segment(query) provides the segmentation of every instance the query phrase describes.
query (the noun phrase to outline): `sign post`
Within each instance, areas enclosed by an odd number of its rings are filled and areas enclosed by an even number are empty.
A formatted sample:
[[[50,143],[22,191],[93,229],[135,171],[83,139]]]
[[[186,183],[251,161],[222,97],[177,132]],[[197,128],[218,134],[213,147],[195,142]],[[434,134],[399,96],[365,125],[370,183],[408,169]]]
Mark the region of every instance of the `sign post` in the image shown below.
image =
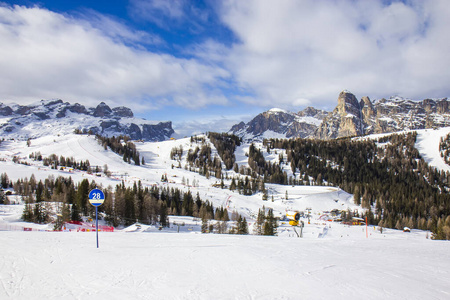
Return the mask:
[[[103,204],[104,200],[105,200],[105,196],[102,190],[98,189],[94,189],[90,191],[89,196],[89,202],[95,207],[96,217],[96,234],[97,248],[99,248],[98,235],[98,207]]]

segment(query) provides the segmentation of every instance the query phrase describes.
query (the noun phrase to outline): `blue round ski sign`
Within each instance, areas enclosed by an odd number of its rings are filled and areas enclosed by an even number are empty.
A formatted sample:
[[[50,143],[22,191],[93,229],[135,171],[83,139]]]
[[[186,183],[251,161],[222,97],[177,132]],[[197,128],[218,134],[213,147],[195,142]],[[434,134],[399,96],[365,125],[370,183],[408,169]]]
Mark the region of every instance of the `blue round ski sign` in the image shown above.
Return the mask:
[[[89,196],[89,201],[92,205],[97,207],[98,206],[102,205],[105,199],[105,196],[102,190],[98,189],[94,189],[90,191]]]

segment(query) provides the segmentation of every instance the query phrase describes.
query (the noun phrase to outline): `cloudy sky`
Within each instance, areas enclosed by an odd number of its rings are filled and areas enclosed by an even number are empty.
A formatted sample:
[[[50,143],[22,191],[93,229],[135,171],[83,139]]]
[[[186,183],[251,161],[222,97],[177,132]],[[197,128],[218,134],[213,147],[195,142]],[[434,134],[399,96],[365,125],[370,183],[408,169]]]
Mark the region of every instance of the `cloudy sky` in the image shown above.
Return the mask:
[[[249,118],[273,106],[297,112],[308,106],[330,110],[336,106],[339,92],[345,89],[354,93],[358,99],[366,95],[373,99],[397,95],[417,100],[450,96],[450,6],[448,0],[375,1],[371,0],[222,0],[128,0],[78,0],[0,1],[0,102],[26,104],[40,100],[57,98],[94,107],[102,100],[112,107],[123,105],[131,107],[137,116],[153,120],[172,120],[177,128],[213,126],[212,130],[228,130],[237,120]]]

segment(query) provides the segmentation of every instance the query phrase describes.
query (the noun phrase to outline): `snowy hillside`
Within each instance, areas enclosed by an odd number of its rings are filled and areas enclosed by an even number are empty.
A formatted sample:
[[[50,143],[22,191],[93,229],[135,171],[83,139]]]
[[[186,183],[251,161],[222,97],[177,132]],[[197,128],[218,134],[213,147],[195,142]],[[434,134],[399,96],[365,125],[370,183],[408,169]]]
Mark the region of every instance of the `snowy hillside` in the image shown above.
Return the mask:
[[[102,147],[93,136],[69,134],[61,136],[49,136],[33,139],[28,147],[26,141],[14,140],[5,140],[0,145],[0,162],[2,173],[6,172],[12,181],[33,175],[39,180],[43,180],[49,176],[70,176],[76,183],[85,178],[93,180],[104,187],[114,186],[123,180],[127,186],[140,180],[144,186],[164,185],[176,187],[186,190],[190,189],[194,194],[199,193],[201,197],[210,201],[217,207],[226,205],[251,219],[263,205],[273,208],[278,216],[282,216],[288,210],[304,210],[309,207],[317,211],[330,211],[334,209],[349,210],[359,209],[353,203],[351,195],[337,188],[324,186],[283,186],[272,184],[266,184],[270,201],[263,201],[261,192],[249,197],[227,189],[222,189],[212,186],[218,183],[218,179],[212,176],[208,179],[196,173],[185,170],[186,160],[186,154],[179,163],[171,159],[170,155],[171,149],[182,147],[186,152],[196,146],[189,138],[152,143],[144,142],[137,142],[136,146],[141,155],[145,160],[145,165],[139,166],[125,163],[122,157]],[[445,171],[450,169],[439,155],[439,140],[450,132],[450,127],[434,130],[418,130],[417,146],[422,157],[431,165]],[[58,156],[73,157],[77,160],[89,160],[91,166],[108,167],[112,177],[106,177],[103,173],[93,174],[76,170],[56,170],[43,166],[42,162],[28,158],[33,153],[40,153],[44,158],[54,153]],[[248,166],[247,157],[249,145],[245,143],[236,149],[236,163],[240,166]],[[283,152],[265,154],[265,159],[276,163]],[[224,173],[230,177],[237,175],[232,169]],[[161,183],[162,174],[168,177],[168,182]],[[293,175],[288,165],[285,170],[289,175]],[[230,185],[230,179],[225,179],[226,186]],[[217,153],[212,143],[213,155]],[[14,158],[23,163],[13,163]],[[374,135],[366,138],[375,138],[381,135]],[[262,147],[262,143],[255,143],[257,147]],[[284,199],[287,192],[288,200]]]
[[[234,210],[250,219],[254,219],[257,212],[263,205],[273,208],[277,216],[283,216],[287,210],[303,210],[307,207],[317,208],[317,212],[335,209],[358,209],[353,203],[351,195],[334,187],[305,186],[292,186],[267,185],[269,197],[273,197],[274,201],[263,201],[261,193],[251,196],[245,196],[227,189],[222,189],[211,186],[219,181],[213,177],[208,178],[181,168],[171,167],[179,164],[170,158],[171,149],[180,146],[187,150],[192,146],[189,138],[152,143],[139,142],[135,144],[146,164],[142,166],[131,165],[124,162],[121,156],[103,148],[92,136],[70,134],[63,136],[48,136],[32,140],[28,148],[26,141],[6,140],[0,146],[0,161],[2,172],[6,172],[12,181],[34,174],[37,180],[44,180],[49,176],[70,176],[76,183],[85,178],[92,180],[104,187],[114,186],[124,180],[127,185],[131,185],[140,180],[145,187],[154,185],[176,187],[186,190],[190,189],[194,195],[198,192],[203,199],[208,200],[216,207],[227,205],[230,212]],[[78,160],[89,160],[91,166],[107,166],[112,175],[109,179],[103,174],[90,174],[86,172],[75,170],[54,170],[49,167],[44,167],[42,163],[29,158],[29,154],[41,152],[43,158],[55,153],[57,156],[74,157]],[[243,145],[237,149],[237,160],[240,165],[247,165],[244,154],[239,155],[247,150],[249,145]],[[169,183],[161,182],[161,175],[167,175]],[[13,162],[14,156],[28,165]],[[186,165],[185,156],[179,165]],[[288,200],[284,199],[286,192],[290,195]],[[278,155],[273,155],[270,159],[278,159]],[[234,171],[227,171],[232,175]],[[230,179],[225,183],[229,185]]]
[[[450,166],[445,163],[444,159],[440,156],[439,145],[441,138],[445,138],[450,132],[450,127],[443,127],[435,129],[430,129],[414,130],[418,133],[417,140],[415,147],[419,150],[421,156],[429,165],[434,167],[440,170],[446,171],[450,171]],[[377,139],[381,137],[389,135],[393,133],[388,133],[384,134],[374,134],[361,138],[355,138],[356,140],[361,139]],[[409,131],[401,131],[400,134]]]
[[[185,169],[186,154],[179,162],[170,158],[171,149],[183,147],[185,153],[199,145],[187,138],[153,143],[136,141],[136,146],[146,165],[136,166],[124,162],[122,157],[99,144],[93,136],[69,134],[61,136],[48,136],[32,139],[28,147],[27,141],[5,140],[0,145],[0,173],[6,173],[14,181],[34,174],[37,180],[53,176],[70,176],[76,183],[88,177],[104,188],[124,182],[128,187],[140,180],[144,186],[174,187],[200,195],[202,199],[210,201],[216,208],[222,206],[246,216],[251,234],[259,208],[273,208],[275,216],[282,218],[277,237],[200,234],[202,220],[191,217],[169,216],[170,227],[160,230],[154,225],[135,224],[129,227],[116,229],[113,233],[99,232],[100,248],[96,249],[94,232],[22,232],[24,227],[36,230],[51,230],[53,225],[41,225],[26,223],[20,220],[24,205],[0,205],[0,247],[3,263],[0,279],[0,299],[42,299],[46,298],[89,299],[157,298],[172,299],[321,299],[325,298],[342,299],[361,297],[372,299],[445,299],[450,295],[450,262],[447,258],[450,245],[447,241],[431,241],[429,232],[418,230],[407,232],[370,226],[350,226],[330,221],[332,210],[363,210],[353,203],[353,196],[335,187],[327,186],[285,186],[266,183],[269,201],[262,201],[262,193],[246,196],[226,188],[217,187],[218,179],[212,176],[208,178]],[[76,170],[55,170],[30,158],[30,154],[39,153],[44,157],[54,154],[89,161],[91,166],[108,167],[111,176]],[[416,146],[427,162],[443,170],[448,170],[439,155],[439,139],[450,132],[450,127],[437,130],[419,130]],[[300,239],[284,217],[289,210],[309,211],[311,215],[301,218],[305,225]],[[243,144],[236,149],[236,164],[247,167],[249,144]],[[266,161],[277,162],[283,152],[280,148],[278,153],[264,153]],[[227,177],[238,176],[232,169],[224,172]],[[11,201],[21,203],[20,197],[10,196]],[[224,179],[225,185],[229,187],[231,179]],[[167,176],[167,182],[161,182],[162,175]],[[210,144],[214,156],[218,151]],[[289,168],[285,165],[284,170],[292,173]]]

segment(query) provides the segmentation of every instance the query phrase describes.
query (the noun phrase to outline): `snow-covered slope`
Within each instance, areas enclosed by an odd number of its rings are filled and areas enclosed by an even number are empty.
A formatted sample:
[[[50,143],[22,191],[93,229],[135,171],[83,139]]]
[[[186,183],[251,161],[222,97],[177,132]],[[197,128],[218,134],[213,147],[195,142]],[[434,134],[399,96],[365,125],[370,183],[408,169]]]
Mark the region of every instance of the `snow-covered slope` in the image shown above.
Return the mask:
[[[443,128],[414,130],[417,134],[417,137],[415,147],[418,149],[421,156],[429,165],[443,171],[450,171],[450,166],[445,163],[444,159],[440,156],[439,146],[440,140],[450,134],[450,127],[441,127]],[[392,134],[393,133],[386,133],[384,134],[374,134],[366,136],[362,138],[354,138],[357,139],[375,139]],[[399,134],[409,132],[407,131],[396,132]]]
[[[407,236],[391,231],[366,238],[358,227],[360,238],[343,230],[343,237],[323,239],[304,239],[284,237],[244,236],[131,232],[99,233],[99,250],[95,245],[95,233],[39,232],[0,232],[0,250],[2,257],[2,266],[0,278],[0,298],[5,299],[243,299],[425,299],[447,299],[450,292],[450,261],[448,257],[449,246],[447,242],[432,241],[416,237],[413,233]]]
[[[450,171],[450,166],[445,163],[444,159],[440,156],[439,145],[441,138],[445,138],[450,132],[450,127],[445,127],[437,129],[433,130],[431,129],[421,130],[417,130],[418,134],[416,143],[416,147],[419,151],[424,160],[431,166],[435,167],[440,170],[446,171]]]
[[[258,193],[252,196],[245,196],[233,191],[212,187],[218,180],[212,176],[208,179],[196,173],[185,170],[186,154],[179,163],[170,158],[171,149],[182,147],[186,153],[190,148],[196,147],[189,138],[152,143],[144,142],[136,142],[136,147],[145,161],[145,165],[137,166],[125,163],[122,157],[102,147],[93,136],[69,134],[62,136],[49,136],[33,139],[28,147],[26,141],[6,140],[0,144],[0,164],[2,173],[6,172],[12,181],[33,175],[37,178],[43,180],[50,175],[57,176],[71,176],[76,183],[87,177],[105,187],[114,186],[123,180],[130,186],[139,179],[144,186],[159,185],[167,185],[177,187],[185,190],[190,189],[194,194],[199,193],[202,199],[211,201],[215,207],[227,204],[230,210],[236,209],[240,213],[252,219],[263,205],[273,208],[278,216],[284,215],[285,211],[290,209],[304,210],[309,207],[318,212],[335,210],[358,209],[359,207],[353,204],[352,195],[333,187],[307,186],[283,186],[271,184],[267,184],[268,195],[270,201],[262,201],[262,194]],[[29,158],[30,154],[39,152],[44,158],[54,154],[58,156],[73,157],[78,161],[89,160],[91,166],[107,167],[112,174],[109,178],[102,174],[90,174],[80,171],[53,170],[49,167],[44,167],[42,163]],[[416,145],[422,157],[431,165],[445,171],[450,170],[439,154],[439,139],[450,133],[450,127],[433,130],[419,130]],[[236,164],[248,167],[247,156],[249,144],[242,144],[236,151]],[[283,154],[281,149],[278,154],[265,154],[265,160],[273,162],[278,161],[279,154]],[[161,175],[167,175],[170,183],[161,183]],[[231,169],[225,173],[230,178],[236,175]],[[27,164],[13,163],[14,157]],[[372,135],[364,138],[376,138],[382,135]],[[229,185],[232,179],[225,179],[225,184]],[[291,175],[290,167],[286,167],[285,171]],[[262,143],[254,143],[258,147],[262,147]],[[213,155],[217,152],[212,144]],[[287,192],[289,196],[288,200],[284,199]],[[178,164],[182,167],[177,168]]]
[[[145,165],[141,166],[130,165],[124,162],[122,157],[102,147],[93,136],[69,134],[64,136],[49,136],[31,140],[29,148],[26,141],[8,140],[0,143],[0,164],[2,171],[7,173],[11,180],[15,180],[33,175],[37,178],[43,180],[50,175],[56,176],[71,176],[74,181],[78,182],[85,178],[93,180],[105,187],[114,186],[124,180],[126,184],[130,185],[140,180],[144,186],[161,185],[167,185],[177,187],[185,190],[190,189],[194,195],[198,192],[202,199],[211,201],[215,207],[228,205],[229,211],[235,210],[250,219],[255,218],[257,212],[263,205],[273,208],[278,216],[284,215],[286,210],[295,209],[303,210],[307,207],[317,208],[317,212],[324,210],[341,209],[359,209],[352,203],[352,196],[336,188],[328,187],[320,187],[267,185],[269,197],[273,197],[274,201],[262,201],[262,194],[258,193],[252,196],[245,196],[227,189],[213,188],[213,184],[218,182],[217,178],[212,177],[208,179],[196,173],[190,172],[184,169],[186,162],[186,154],[180,164],[183,168],[176,168],[178,162],[170,159],[170,149],[181,146],[186,150],[197,145],[192,145],[189,138],[159,142],[155,143],[137,142],[136,147],[145,161]],[[30,154],[39,152],[44,158],[54,154],[58,156],[73,157],[78,161],[89,160],[91,166],[107,166],[112,175],[109,179],[103,174],[90,174],[80,171],[53,170],[49,167],[44,167],[42,163],[29,158]],[[248,149],[248,145],[243,145],[237,149],[237,161],[243,165],[247,165],[245,155],[238,155]],[[161,175],[167,175],[169,183],[161,183]],[[14,157],[28,164],[13,163]],[[288,202],[284,199],[286,191],[290,196]],[[228,186],[232,179],[224,181]],[[277,155],[267,158],[278,159]],[[216,151],[212,143],[213,155]],[[228,171],[229,175],[233,175],[234,171]]]
[[[157,185],[174,187],[199,193],[202,199],[211,201],[215,207],[223,205],[246,216],[251,229],[258,210],[263,206],[273,208],[277,216],[283,216],[287,210],[304,210],[311,208],[310,224],[304,217],[303,239],[298,238],[286,221],[281,221],[277,237],[199,234],[201,221],[190,217],[169,216],[170,227],[159,231],[156,227],[138,224],[112,233],[99,232],[100,249],[96,248],[95,235],[91,232],[25,232],[12,230],[26,227],[48,230],[50,225],[23,224],[19,219],[24,205],[0,206],[0,252],[2,256],[2,266],[0,274],[0,299],[142,299],[153,298],[176,299],[321,299],[325,298],[344,299],[363,297],[367,299],[446,299],[450,293],[450,262],[447,258],[450,244],[444,241],[431,241],[427,232],[415,230],[409,233],[385,228],[381,234],[375,227],[350,226],[328,221],[325,212],[335,209],[360,209],[352,202],[352,196],[334,187],[265,185],[269,192],[269,201],[262,201],[262,195],[245,196],[233,191],[212,187],[217,179],[204,177],[181,168],[176,168],[177,162],[170,159],[171,148],[183,146],[184,151],[196,146],[188,139],[173,140],[153,143],[137,142],[137,147],[146,162],[144,166],[136,166],[125,163],[121,156],[104,149],[92,136],[70,134],[66,136],[49,136],[31,140],[30,147],[25,141],[7,140],[0,143],[0,170],[14,180],[34,174],[38,180],[50,176],[70,176],[77,182],[86,177],[104,186],[119,184],[123,179],[128,186],[140,179],[144,186]],[[85,172],[53,170],[29,158],[29,154],[37,152],[45,156],[54,154],[74,157],[78,160],[89,160],[92,165],[108,165],[113,177],[90,175]],[[450,132],[450,128],[438,130],[419,131],[417,146],[425,160],[439,167],[438,139]],[[236,150],[238,165],[247,165],[245,153],[250,145],[244,144]],[[275,161],[279,155],[265,154],[268,161]],[[170,181],[164,184],[159,180],[164,173]],[[14,157],[30,165],[13,163]],[[182,225],[179,233],[174,221]],[[182,158],[181,167],[187,162]],[[217,152],[211,144],[213,153]]]

